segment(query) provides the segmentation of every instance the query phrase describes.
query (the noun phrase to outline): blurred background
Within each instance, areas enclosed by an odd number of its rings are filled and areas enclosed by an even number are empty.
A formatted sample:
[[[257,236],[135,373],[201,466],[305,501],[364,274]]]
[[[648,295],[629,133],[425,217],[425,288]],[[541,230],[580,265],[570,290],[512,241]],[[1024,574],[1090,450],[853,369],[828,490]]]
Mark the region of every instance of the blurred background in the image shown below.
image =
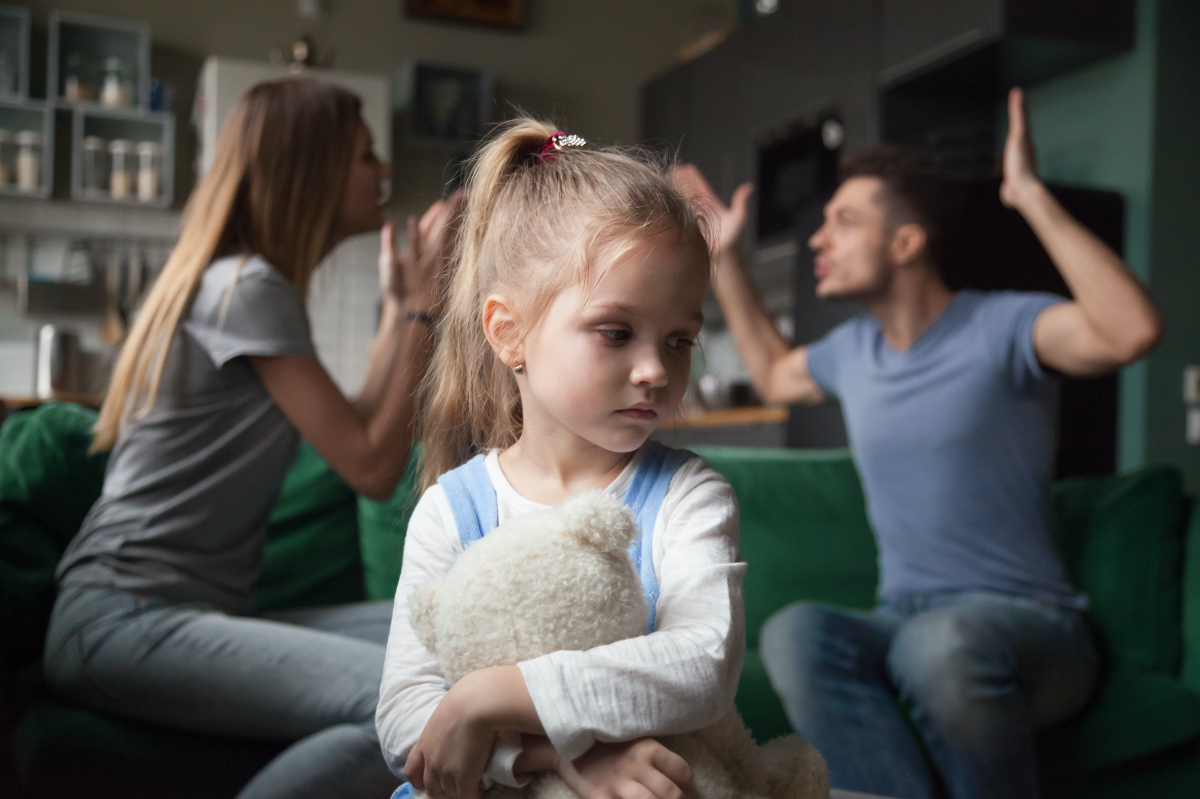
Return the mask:
[[[1199,227],[1200,127],[1200,7],[1182,0],[281,0],[177,0],[59,0],[0,5],[0,397],[12,408],[57,396],[98,401],[114,351],[178,231],[180,208],[205,165],[223,115],[246,87],[267,77],[298,72],[323,74],[360,92],[381,155],[393,163],[393,188],[386,215],[398,223],[453,187],[462,162],[487,126],[523,108],[599,143],[642,142],[699,165],[724,197],[745,179],[757,183],[745,250],[768,307],[799,344],[813,340],[855,309],[813,300],[808,238],[837,179],[837,164],[848,153],[882,141],[926,145],[946,169],[967,181],[970,216],[952,263],[958,286],[1066,290],[1022,223],[996,201],[996,156],[1006,129],[1003,99],[1010,85],[1025,86],[1042,174],[1067,206],[1121,252],[1151,290],[1168,319],[1168,337],[1149,359],[1112,378],[1064,387],[1059,474],[1098,473],[1157,461],[1180,465],[1193,491],[1200,489],[1200,368],[1200,324]],[[758,407],[715,304],[711,303],[688,408],[663,436],[678,441],[835,448],[846,442],[837,408],[785,411]],[[377,312],[376,239],[363,236],[336,249],[313,286],[312,315],[319,353],[343,388],[353,393],[362,379]]]

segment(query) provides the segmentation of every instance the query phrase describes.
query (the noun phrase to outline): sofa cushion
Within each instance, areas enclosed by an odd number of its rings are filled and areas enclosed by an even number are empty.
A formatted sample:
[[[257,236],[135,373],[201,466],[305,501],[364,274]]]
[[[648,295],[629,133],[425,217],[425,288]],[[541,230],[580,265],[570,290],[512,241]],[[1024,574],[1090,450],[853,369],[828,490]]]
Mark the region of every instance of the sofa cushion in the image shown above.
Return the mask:
[[[232,799],[248,780],[281,750],[284,744],[182,732],[94,713],[42,699],[21,720],[12,744],[15,765],[31,797],[90,797],[132,799],[156,799],[167,796],[176,799]]]
[[[301,441],[284,481],[277,503],[270,516],[262,569],[257,587],[259,605],[265,610],[338,604],[364,599],[362,563],[357,530],[356,494],[306,441]]]
[[[741,524],[740,552],[749,567],[744,581],[748,651],[757,648],[759,630],[768,616],[785,605],[798,600],[811,600],[858,608],[873,606],[877,576],[875,543],[867,517],[860,481],[849,450],[769,450],[752,448],[706,447],[694,450],[730,481],[738,498]]]
[[[1179,470],[1167,467],[1147,467],[1121,475],[1061,481],[1054,488],[1055,542],[1075,585],[1089,596],[1091,614],[1112,667],[1178,674],[1181,648],[1181,568],[1183,509],[1183,488]]]
[[[361,549],[366,599],[371,600],[392,600],[394,596],[401,566],[403,547],[409,519],[418,498],[419,464],[420,458],[419,447],[414,445],[403,476],[391,498],[385,501],[376,501],[364,496],[358,498],[359,545]]]
[[[91,428],[97,417],[96,411],[71,403],[45,403],[33,410],[14,414],[0,428],[0,505],[16,508],[44,527],[60,555],[77,531],[84,517],[100,493],[108,453],[88,454],[92,439]]]
[[[1105,674],[1097,695],[1084,715],[1041,735],[1044,766],[1049,773],[1099,770],[1130,761],[1196,738],[1200,735],[1200,697],[1171,675],[1118,667]]]

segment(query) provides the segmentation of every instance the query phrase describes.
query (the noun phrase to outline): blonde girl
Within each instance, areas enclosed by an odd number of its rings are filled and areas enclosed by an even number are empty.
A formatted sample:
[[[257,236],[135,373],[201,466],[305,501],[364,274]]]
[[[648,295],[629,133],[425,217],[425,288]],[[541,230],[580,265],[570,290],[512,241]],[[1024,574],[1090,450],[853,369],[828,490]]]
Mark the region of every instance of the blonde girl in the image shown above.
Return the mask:
[[[655,429],[675,411],[687,384],[692,345],[700,329],[709,271],[708,253],[695,217],[662,169],[628,153],[589,146],[533,119],[512,122],[481,149],[470,172],[460,249],[423,411],[424,493],[410,521],[376,720],[385,757],[411,784],[438,799],[471,799],[492,782],[517,786],[532,772],[555,769],[580,796],[676,799],[691,779],[688,765],[648,736],[689,731],[714,722],[732,703],[744,642],[736,505],[730,486],[698,457],[648,442]],[[601,489],[629,501],[632,486],[654,486],[638,517],[641,533],[635,555],[652,610],[648,635],[583,652],[560,652],[519,664],[476,671],[450,688],[408,623],[407,597],[415,587],[441,578],[464,548],[496,524],[556,503],[587,489]]]
[[[381,186],[388,168],[376,157],[357,96],[320,80],[294,79],[260,84],[245,94],[223,129],[214,163],[187,203],[182,233],[124,345],[95,429],[95,449],[111,451],[103,492],[58,566],[59,589],[45,649],[46,678],[60,695],[93,708],[183,730],[279,742],[285,749],[241,791],[241,797],[317,797],[386,791],[393,780],[381,758],[372,721],[382,666],[388,607],[363,606],[299,611],[269,618],[257,615],[254,598],[266,523],[300,436],[306,437],[353,489],[373,497],[388,497],[401,475],[410,446],[415,389],[427,365],[447,206],[438,203],[410,232],[407,256],[397,257],[391,228],[385,228],[381,270],[385,307],[364,387],[354,403],[343,396],[315,357],[305,306],[305,292],[318,262],[342,239],[381,228]]]

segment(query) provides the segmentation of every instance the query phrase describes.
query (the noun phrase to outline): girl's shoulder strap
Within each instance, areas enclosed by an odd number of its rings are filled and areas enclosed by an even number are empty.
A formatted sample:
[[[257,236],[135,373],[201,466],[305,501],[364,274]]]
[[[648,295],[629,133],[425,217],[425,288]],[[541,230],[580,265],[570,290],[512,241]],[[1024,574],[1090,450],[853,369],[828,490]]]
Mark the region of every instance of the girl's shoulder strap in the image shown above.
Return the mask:
[[[657,442],[650,442],[636,470],[623,499],[624,504],[634,516],[640,533],[629,550],[642,583],[645,597],[649,610],[647,632],[654,632],[656,620],[656,609],[660,591],[653,565],[653,539],[655,522],[674,476],[679,469],[694,454],[687,450],[670,448]]]
[[[460,542],[464,550],[498,525],[498,508],[496,494],[485,465],[486,454],[480,453],[465,463],[440,476],[438,482],[445,492],[457,529]]]
[[[648,445],[626,491],[623,502],[634,515],[645,537],[649,537],[660,507],[667,493],[671,481],[678,469],[694,454],[688,450],[671,448],[651,440]]]

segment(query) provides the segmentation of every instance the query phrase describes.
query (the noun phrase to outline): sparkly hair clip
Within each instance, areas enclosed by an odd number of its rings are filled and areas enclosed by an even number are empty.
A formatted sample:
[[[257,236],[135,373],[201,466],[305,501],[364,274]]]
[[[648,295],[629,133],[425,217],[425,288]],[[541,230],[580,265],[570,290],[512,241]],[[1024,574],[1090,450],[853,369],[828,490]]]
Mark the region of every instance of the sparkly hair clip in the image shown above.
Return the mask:
[[[557,152],[569,148],[586,146],[587,142],[583,137],[575,134],[568,134],[562,131],[557,131],[545,140],[538,152],[538,157],[544,161],[553,161],[557,156]]]

